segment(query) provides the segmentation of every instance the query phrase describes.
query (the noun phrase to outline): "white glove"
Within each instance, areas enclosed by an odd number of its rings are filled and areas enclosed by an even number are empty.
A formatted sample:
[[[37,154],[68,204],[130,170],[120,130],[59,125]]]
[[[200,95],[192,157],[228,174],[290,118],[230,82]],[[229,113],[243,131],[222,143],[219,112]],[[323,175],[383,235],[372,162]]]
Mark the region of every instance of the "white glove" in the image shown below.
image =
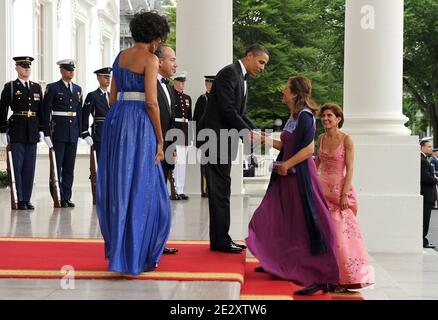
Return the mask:
[[[49,136],[45,136],[44,139],[45,143],[46,143],[49,149],[53,148],[53,145],[50,137]]]
[[[1,133],[1,140],[5,147],[6,146],[8,145],[8,139],[9,141],[7,133]]]
[[[39,142],[43,142],[44,140],[44,133],[41,131],[40,130],[39,135],[40,137]]]
[[[84,138],[85,142],[90,146],[92,146],[94,142],[93,141],[92,137],[90,136],[88,136]]]

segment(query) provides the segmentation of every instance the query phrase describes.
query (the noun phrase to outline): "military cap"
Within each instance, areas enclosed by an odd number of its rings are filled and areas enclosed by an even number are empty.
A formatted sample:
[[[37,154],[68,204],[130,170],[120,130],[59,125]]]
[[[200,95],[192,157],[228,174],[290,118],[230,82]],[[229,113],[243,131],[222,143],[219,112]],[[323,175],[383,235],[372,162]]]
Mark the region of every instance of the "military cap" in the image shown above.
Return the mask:
[[[59,65],[61,69],[62,68],[69,71],[74,71],[75,69],[75,61],[72,59],[64,59],[59,61],[58,60],[57,65]]]
[[[179,72],[175,73],[173,77],[172,78],[173,80],[182,81],[186,81],[187,79],[187,73],[183,71],[181,72]]]
[[[17,63],[15,64],[25,68],[29,68],[31,65],[34,58],[29,56],[16,56],[18,57],[13,57],[13,60]]]
[[[437,152],[438,150],[438,148],[433,148],[432,150],[433,152]]]
[[[105,67],[100,69],[99,69],[93,72],[98,76],[110,76],[112,71],[112,68],[110,67]]]
[[[205,81],[206,82],[213,82],[215,78],[214,74],[213,76],[211,75],[206,75],[205,77],[204,75]]]

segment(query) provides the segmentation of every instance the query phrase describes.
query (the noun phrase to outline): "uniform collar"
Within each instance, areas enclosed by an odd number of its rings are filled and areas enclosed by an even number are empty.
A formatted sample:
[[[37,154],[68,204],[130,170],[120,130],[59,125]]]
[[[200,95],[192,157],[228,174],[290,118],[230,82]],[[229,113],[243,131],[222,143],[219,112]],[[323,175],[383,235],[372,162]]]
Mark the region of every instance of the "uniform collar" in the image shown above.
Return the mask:
[[[62,78],[61,80],[64,84],[66,87],[67,88],[68,88],[68,84],[70,83],[64,81]],[[70,82],[71,86],[72,89],[73,87],[73,82]]]
[[[29,79],[28,80],[24,80],[18,77],[17,79],[18,79],[23,86],[25,86],[25,82],[28,82],[29,87],[30,87],[30,83],[31,83]]]

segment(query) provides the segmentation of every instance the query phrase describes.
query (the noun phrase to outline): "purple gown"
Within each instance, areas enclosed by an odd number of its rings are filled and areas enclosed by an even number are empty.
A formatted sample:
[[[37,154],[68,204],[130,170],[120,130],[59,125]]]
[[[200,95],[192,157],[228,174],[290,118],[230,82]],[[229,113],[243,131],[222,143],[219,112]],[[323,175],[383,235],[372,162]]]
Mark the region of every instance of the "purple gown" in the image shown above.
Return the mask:
[[[249,225],[249,234],[246,240],[248,248],[257,258],[264,270],[283,279],[291,281],[299,285],[306,286],[317,284],[336,284],[339,280],[339,271],[336,258],[334,229],[326,202],[320,185],[314,160],[311,156],[301,164],[296,166],[297,173],[291,173],[286,176],[278,176],[269,187],[260,205],[254,213]],[[315,133],[315,121],[313,116],[306,108],[297,116],[298,120],[289,120],[280,136],[283,143],[283,161],[287,160],[303,147],[312,141]],[[320,237],[323,249],[316,253],[312,248],[311,232],[315,237],[314,229],[309,229],[309,223],[308,208],[306,212],[303,203],[307,202],[306,208],[311,207],[314,214],[313,218]],[[299,176],[300,172],[305,173],[305,177]]]

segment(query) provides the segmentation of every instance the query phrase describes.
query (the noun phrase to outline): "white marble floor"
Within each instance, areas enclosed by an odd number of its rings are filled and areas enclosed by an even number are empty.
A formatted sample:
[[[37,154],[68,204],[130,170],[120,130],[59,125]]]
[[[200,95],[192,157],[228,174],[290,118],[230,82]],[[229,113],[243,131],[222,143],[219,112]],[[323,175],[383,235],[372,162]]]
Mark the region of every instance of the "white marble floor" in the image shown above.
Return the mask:
[[[240,284],[230,282],[128,281],[117,280],[113,281],[101,280],[75,280],[74,290],[63,290],[59,280],[25,279],[0,279],[0,299],[177,299],[200,299],[239,299]],[[73,200],[77,206],[72,209],[53,209],[52,202],[46,188],[37,187],[34,189],[33,202],[37,209],[33,211],[11,211],[9,203],[9,191],[0,188],[0,236],[33,237],[75,237],[80,238],[101,237],[95,211],[91,203],[91,195],[88,188],[74,188]],[[376,286],[361,291],[367,300],[375,299],[391,300],[396,299],[438,299],[438,252],[428,249],[417,255],[377,254],[370,253],[371,261],[376,273]],[[208,240],[208,200],[193,195],[189,201],[173,201],[171,240]],[[236,196],[231,199],[232,214],[230,235],[236,240],[246,238],[249,219],[261,200],[261,196]],[[438,237],[438,211],[433,211],[431,233],[431,241]]]

